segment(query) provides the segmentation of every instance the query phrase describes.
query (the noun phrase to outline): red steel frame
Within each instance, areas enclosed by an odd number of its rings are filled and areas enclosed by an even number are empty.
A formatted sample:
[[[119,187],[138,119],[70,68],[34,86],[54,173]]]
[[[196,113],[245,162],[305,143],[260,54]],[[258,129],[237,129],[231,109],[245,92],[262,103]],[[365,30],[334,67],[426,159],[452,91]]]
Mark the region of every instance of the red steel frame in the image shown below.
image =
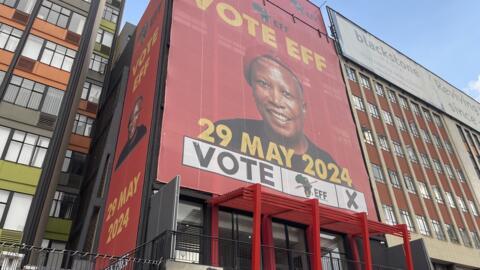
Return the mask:
[[[366,213],[349,213],[321,205],[315,199],[305,200],[295,198],[265,190],[260,183],[238,189],[223,195],[212,198],[209,202],[212,207],[212,238],[218,237],[218,207],[222,206],[245,211],[253,212],[252,257],[252,270],[261,270],[261,229],[263,224],[265,233],[271,230],[266,221],[272,218],[277,218],[310,225],[310,245],[312,252],[312,270],[322,270],[320,228],[347,234],[352,243],[354,243],[353,237],[361,237],[363,241],[363,258],[366,270],[373,270],[372,263],[369,236],[388,234],[403,238],[406,266],[406,270],[413,270],[413,263],[409,239],[411,239],[407,228],[404,224],[393,226],[374,221],[368,219]],[[218,243],[214,240],[211,247],[212,255],[212,264],[218,267]],[[264,270],[274,269],[272,254],[267,253],[264,259]],[[355,260],[359,259],[356,242],[353,246]]]

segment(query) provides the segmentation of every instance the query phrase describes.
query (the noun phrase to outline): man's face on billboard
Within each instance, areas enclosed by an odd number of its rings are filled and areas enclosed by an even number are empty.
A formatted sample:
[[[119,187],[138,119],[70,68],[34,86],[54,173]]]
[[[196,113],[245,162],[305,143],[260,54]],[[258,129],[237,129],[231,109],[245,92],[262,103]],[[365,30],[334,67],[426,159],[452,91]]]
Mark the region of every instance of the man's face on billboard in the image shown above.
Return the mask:
[[[133,138],[134,137],[137,126],[137,123],[138,119],[141,109],[142,100],[140,99],[138,99],[135,104],[134,108],[130,116],[128,126],[128,138],[129,140]]]
[[[305,104],[301,87],[299,82],[292,72],[273,60],[265,57],[257,59],[252,63],[250,73],[250,84],[252,87],[257,108],[263,119],[271,128],[277,134],[287,139],[292,139],[299,138],[303,133],[303,127],[305,108]]]

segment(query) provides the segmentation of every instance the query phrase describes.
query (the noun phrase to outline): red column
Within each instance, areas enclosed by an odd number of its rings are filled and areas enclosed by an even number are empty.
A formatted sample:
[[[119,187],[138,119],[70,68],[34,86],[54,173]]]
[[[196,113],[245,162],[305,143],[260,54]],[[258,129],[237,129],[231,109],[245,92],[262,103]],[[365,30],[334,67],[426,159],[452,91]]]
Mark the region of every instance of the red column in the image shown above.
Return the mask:
[[[275,270],[275,255],[273,235],[273,231],[271,218],[268,216],[264,216],[262,219],[262,240],[265,246],[269,247],[267,248],[263,247],[263,270]]]
[[[218,242],[218,206],[213,205],[211,211],[211,234],[212,238],[211,245],[211,262],[212,266],[219,266]]]
[[[311,226],[312,226],[311,230],[312,238],[312,262],[313,270],[322,270],[321,258],[321,254],[320,225],[320,211],[318,205],[318,200],[314,199],[310,200],[310,201],[312,209],[312,222]]]
[[[361,221],[362,239],[363,245],[365,270],[373,270],[372,266],[371,253],[369,235],[368,221],[366,213],[359,213],[358,216],[360,217]]]
[[[261,210],[261,184],[256,184],[254,188],[254,206],[253,217],[253,221],[252,252],[252,265],[251,270],[260,270],[261,268]]]
[[[361,265],[359,264],[360,260],[360,259],[357,242],[354,236],[350,234],[347,237],[351,247],[355,268],[357,270],[361,270]]]
[[[407,270],[414,270],[413,264],[413,260],[411,251],[410,242],[410,235],[407,227],[405,224],[401,224],[402,233],[403,239],[404,248]]]

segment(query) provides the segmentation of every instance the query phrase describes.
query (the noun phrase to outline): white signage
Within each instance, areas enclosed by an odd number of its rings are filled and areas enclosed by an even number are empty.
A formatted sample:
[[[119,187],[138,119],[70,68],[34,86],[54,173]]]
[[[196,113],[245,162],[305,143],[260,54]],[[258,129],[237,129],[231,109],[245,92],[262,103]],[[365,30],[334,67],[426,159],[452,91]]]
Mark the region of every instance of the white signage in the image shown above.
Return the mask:
[[[331,11],[330,13],[335,29],[337,38],[343,55],[348,58],[396,85],[406,91],[448,114],[454,118],[470,126],[480,132],[480,104],[472,98],[456,88],[385,43],[348,20],[338,13]]]
[[[331,206],[346,209],[357,212],[367,212],[367,208],[364,194],[353,189],[315,178],[308,175],[287,169],[259,159],[244,155],[201,141],[185,137],[183,149],[183,164],[192,167],[218,174],[253,184],[261,183],[262,185],[284,193],[304,198],[313,198],[318,199],[320,203]]]

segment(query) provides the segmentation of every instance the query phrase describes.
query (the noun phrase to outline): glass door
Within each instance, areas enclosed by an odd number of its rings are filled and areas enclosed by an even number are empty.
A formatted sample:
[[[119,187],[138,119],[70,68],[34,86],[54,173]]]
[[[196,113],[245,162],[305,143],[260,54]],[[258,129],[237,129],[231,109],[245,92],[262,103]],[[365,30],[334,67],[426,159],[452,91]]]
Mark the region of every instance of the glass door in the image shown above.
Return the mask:
[[[220,266],[224,267],[224,269],[244,269],[246,270],[251,268],[251,244],[253,220],[251,216],[235,212],[219,211],[219,258]]]
[[[306,242],[305,229],[291,225],[278,222],[273,222],[272,225],[275,254],[276,270],[309,270],[309,257]]]

